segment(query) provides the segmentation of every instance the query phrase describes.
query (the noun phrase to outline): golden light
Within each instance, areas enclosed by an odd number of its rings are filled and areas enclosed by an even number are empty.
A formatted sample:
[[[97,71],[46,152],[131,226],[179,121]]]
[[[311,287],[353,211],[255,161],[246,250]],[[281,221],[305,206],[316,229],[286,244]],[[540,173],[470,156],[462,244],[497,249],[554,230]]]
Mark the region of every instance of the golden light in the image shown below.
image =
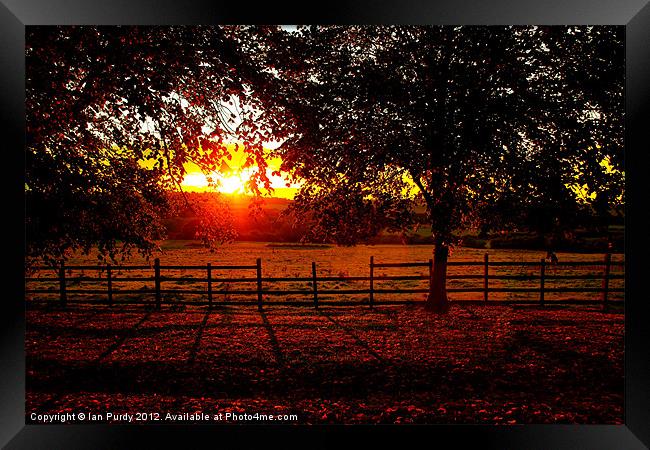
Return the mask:
[[[201,172],[191,172],[186,174],[181,184],[184,189],[189,192],[196,192],[215,191],[228,194],[239,193],[245,193],[245,184],[249,174],[237,173],[225,175],[218,172],[213,172],[209,177],[214,184],[212,186],[206,175]]]
[[[251,195],[246,185],[255,169],[241,167],[246,158],[242,149],[236,149],[233,144],[228,144],[232,156],[227,163],[223,162],[220,169],[206,176],[196,164],[189,162],[184,165],[186,172],[181,185],[186,192],[220,192],[226,194]],[[274,197],[293,199],[300,186],[296,183],[290,183],[285,174],[275,174],[280,168],[281,162],[280,158],[268,158],[267,177],[273,190],[271,194]],[[261,188],[262,193],[266,192],[265,188]]]
[[[206,177],[203,173],[199,172],[192,172],[186,174],[181,185],[185,188],[203,190],[208,187],[208,182]]]
[[[218,186],[217,189],[220,192],[229,194],[238,193],[244,193],[245,189],[245,180],[243,174],[234,175],[230,175],[225,177],[219,174],[215,174],[215,179],[217,179]]]
[[[252,171],[249,169],[229,171],[226,175],[217,171],[212,173],[207,176],[201,172],[188,172],[185,176],[181,184],[184,189],[189,192],[199,192],[214,191],[229,194],[247,194],[247,189],[246,184],[250,178]]]

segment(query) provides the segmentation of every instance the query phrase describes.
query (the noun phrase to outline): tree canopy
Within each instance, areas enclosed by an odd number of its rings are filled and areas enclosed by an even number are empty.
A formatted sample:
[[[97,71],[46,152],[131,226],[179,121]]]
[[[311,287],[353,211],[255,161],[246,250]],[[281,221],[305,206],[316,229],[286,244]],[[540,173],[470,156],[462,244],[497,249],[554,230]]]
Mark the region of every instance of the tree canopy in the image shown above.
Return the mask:
[[[248,164],[261,168],[253,176],[253,186],[267,182],[261,144],[265,137],[254,121],[255,110],[240,108],[242,102],[255,106],[254,98],[247,98],[245,69],[227,28],[210,27],[28,27],[26,34],[26,200],[27,256],[58,260],[69,250],[99,246],[100,257],[115,257],[136,248],[148,254],[155,246],[154,241],[165,233],[160,221],[178,201],[168,193],[180,190],[186,162],[194,162],[206,173],[216,170],[230,155],[224,143],[245,135],[244,146],[249,156]],[[206,240],[224,240],[230,236],[222,215],[212,205],[201,213],[206,221]]]
[[[601,27],[438,27],[404,26],[380,27],[314,26],[290,34],[273,28],[247,29],[241,38],[244,53],[273,74],[272,116],[284,115],[280,133],[286,138],[277,153],[284,160],[283,168],[306,182],[296,201],[296,210],[315,211],[320,228],[341,243],[351,243],[378,229],[372,217],[380,210],[388,211],[396,226],[409,226],[408,213],[418,200],[424,202],[436,244],[438,303],[445,304],[444,284],[448,246],[453,244],[455,230],[471,227],[529,227],[547,231],[605,211],[622,198],[623,88],[624,83],[622,29]],[[577,198],[575,186],[587,185],[592,196]],[[412,202],[404,202],[410,182],[418,188]],[[358,219],[347,221],[350,213]]]

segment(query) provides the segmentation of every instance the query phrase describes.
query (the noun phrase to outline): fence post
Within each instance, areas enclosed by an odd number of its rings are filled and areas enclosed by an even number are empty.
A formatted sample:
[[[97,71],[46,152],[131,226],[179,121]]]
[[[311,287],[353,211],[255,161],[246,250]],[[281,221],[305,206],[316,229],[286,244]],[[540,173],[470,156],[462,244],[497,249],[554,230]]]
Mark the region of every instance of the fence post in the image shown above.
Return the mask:
[[[257,276],[257,288],[258,304],[258,308],[261,312],[262,308],[262,277],[261,258],[257,258],[256,262]]]
[[[108,303],[111,307],[113,305],[112,288],[112,278],[111,265],[107,263],[107,289]]]
[[[209,309],[213,308],[212,307],[212,285],[211,274],[212,270],[211,263],[207,263],[207,287],[208,297]]]
[[[540,306],[544,306],[544,276],[546,272],[546,260],[543,258],[539,260],[539,302]]]
[[[603,294],[603,310],[607,312],[608,306],[608,297],[609,283],[609,279],[611,264],[611,253],[605,253],[604,262],[604,266],[605,264],[604,270],[602,286]]]
[[[161,285],[160,272],[160,261],[157,257],[154,262],[155,278],[155,291],[156,305],[156,309],[161,309],[161,294],[160,290]]]
[[[370,277],[369,284],[370,282],[369,291],[369,302],[370,308],[372,308],[374,303],[374,256],[370,256]]]
[[[318,307],[318,302],[317,283],[316,263],[312,262],[312,273],[313,291],[314,305],[317,310]]]
[[[60,303],[62,307],[65,307],[67,303],[66,285],[65,274],[65,266],[63,261],[62,261],[59,268],[59,273],[60,295]]]
[[[488,288],[489,284],[488,278],[488,274],[489,258],[488,253],[485,253],[484,258],[484,302],[487,303],[488,299]]]
[[[428,263],[429,263],[428,267],[429,271],[429,278],[428,276],[429,284],[429,289],[430,291],[431,287],[433,272],[433,259],[429,259]]]

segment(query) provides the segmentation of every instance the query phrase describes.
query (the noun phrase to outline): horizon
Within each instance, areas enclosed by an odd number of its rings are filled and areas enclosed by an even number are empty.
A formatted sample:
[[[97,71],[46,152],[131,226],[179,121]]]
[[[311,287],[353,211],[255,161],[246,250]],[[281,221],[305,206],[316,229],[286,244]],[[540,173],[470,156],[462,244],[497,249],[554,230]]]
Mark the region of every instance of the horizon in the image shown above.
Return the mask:
[[[181,186],[185,192],[215,192],[226,194],[254,195],[246,185],[255,168],[243,168],[246,157],[246,153],[241,146],[236,143],[227,143],[226,146],[230,153],[230,159],[222,161],[221,171],[215,171],[207,175],[193,162],[187,162],[183,165],[186,171]],[[260,191],[264,194],[269,194],[268,197],[277,198],[293,199],[298,190],[300,185],[289,180],[286,172],[280,170],[282,160],[278,157],[271,157],[266,159],[267,164],[266,175],[271,183],[272,192],[260,186]],[[273,146],[268,144],[263,147],[267,153],[273,150]]]

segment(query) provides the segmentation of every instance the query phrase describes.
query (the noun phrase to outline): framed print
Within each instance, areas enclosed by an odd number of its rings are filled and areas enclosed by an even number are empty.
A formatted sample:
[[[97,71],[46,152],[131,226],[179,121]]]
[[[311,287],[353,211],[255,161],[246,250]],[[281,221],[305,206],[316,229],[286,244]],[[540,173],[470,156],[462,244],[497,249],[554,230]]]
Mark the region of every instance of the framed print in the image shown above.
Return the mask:
[[[257,438],[283,445],[296,439],[333,445],[359,432],[374,445],[396,445],[411,436],[468,448],[548,448],[641,449],[650,446],[650,371],[643,291],[645,260],[644,114],[648,104],[650,7],[643,1],[531,4],[502,2],[402,3],[336,2],[311,12],[298,5],[241,5],[229,3],[109,2],[98,4],[5,1],[2,6],[2,119],[8,126],[5,169],[7,222],[18,228],[8,233],[3,333],[2,443],[8,448],[112,448],[186,445],[196,440],[249,446]]]

